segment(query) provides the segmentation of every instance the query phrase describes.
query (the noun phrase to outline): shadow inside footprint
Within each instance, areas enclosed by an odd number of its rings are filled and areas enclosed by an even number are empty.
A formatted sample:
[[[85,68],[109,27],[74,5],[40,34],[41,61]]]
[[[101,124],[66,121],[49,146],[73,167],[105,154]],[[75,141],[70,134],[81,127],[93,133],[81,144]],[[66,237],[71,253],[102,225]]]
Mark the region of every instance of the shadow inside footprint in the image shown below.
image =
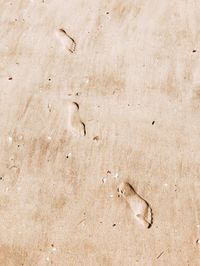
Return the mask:
[[[69,104],[68,108],[68,112],[67,127],[68,131],[73,135],[78,136],[85,136],[86,134],[86,128],[85,124],[81,121],[79,113],[79,107],[78,103],[74,102],[73,102]]]
[[[74,53],[76,49],[76,43],[75,41],[64,29],[60,28],[57,33],[58,34],[56,34],[58,38],[62,44],[64,49],[67,49],[69,52]]]
[[[138,220],[136,221],[145,227],[145,228],[149,228],[152,226],[153,222],[153,215],[151,207],[149,205],[146,200],[143,199],[134,189],[128,182],[122,182],[118,187],[117,189],[118,195],[124,198],[127,202],[130,208],[131,209],[135,219]]]

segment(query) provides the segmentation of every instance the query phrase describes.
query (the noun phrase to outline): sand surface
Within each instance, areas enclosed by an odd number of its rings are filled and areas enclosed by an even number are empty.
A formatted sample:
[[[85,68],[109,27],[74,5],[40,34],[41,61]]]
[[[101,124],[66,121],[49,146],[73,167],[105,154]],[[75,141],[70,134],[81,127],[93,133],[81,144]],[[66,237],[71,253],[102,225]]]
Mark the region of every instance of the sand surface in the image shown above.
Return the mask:
[[[5,266],[147,266],[167,265],[178,266],[196,266],[200,265],[200,180],[200,2],[193,0],[137,0],[112,0],[108,1],[92,0],[0,0],[0,218],[0,265]],[[129,182],[138,194],[151,206],[153,214],[153,224],[148,230],[134,219],[134,208],[129,201],[118,195],[117,188],[121,182]]]

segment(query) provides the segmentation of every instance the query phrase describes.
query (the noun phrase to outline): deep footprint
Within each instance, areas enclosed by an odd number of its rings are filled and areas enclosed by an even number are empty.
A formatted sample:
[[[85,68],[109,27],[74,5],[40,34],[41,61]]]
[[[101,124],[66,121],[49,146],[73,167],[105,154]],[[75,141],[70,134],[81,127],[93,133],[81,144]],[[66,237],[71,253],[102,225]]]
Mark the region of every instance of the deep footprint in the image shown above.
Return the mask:
[[[75,102],[73,102],[68,105],[68,111],[67,124],[67,128],[69,132],[73,135],[78,136],[84,136],[86,135],[86,131],[85,124],[81,121],[79,113],[79,105]]]
[[[130,207],[137,222],[144,226],[145,228],[149,228],[152,226],[153,222],[153,217],[152,210],[148,203],[139,195],[138,195],[134,189],[130,184],[126,182],[122,182],[119,186],[117,190],[120,196],[122,196],[128,203]]]
[[[62,45],[64,50],[68,50],[69,52],[74,53],[76,49],[76,43],[74,39],[63,29],[59,29],[57,33],[56,34],[57,38],[58,38]]]

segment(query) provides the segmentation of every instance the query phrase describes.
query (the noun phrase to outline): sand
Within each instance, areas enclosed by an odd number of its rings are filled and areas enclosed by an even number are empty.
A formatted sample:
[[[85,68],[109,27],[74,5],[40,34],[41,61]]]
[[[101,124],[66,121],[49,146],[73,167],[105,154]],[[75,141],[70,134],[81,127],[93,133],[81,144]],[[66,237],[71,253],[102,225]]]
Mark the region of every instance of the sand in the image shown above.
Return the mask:
[[[200,30],[200,2],[193,0],[188,1],[182,0],[173,1],[161,0],[113,0],[109,1],[89,0],[20,0],[14,1],[0,0],[0,166],[0,266],[41,266],[45,265],[64,266],[146,266],[169,265],[178,266],[199,266],[200,240],[200,165]],[[137,199],[132,203],[119,195],[117,189],[122,182],[128,182],[142,199],[151,207],[153,216],[153,225],[148,229],[137,222]]]

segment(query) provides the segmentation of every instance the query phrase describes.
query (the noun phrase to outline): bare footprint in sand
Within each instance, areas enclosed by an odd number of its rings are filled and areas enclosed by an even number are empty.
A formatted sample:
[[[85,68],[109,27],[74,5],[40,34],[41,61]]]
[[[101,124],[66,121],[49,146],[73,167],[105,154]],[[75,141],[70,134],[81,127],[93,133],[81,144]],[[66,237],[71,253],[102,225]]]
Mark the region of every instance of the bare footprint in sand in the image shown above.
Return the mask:
[[[148,203],[139,195],[138,195],[134,189],[130,184],[126,182],[122,182],[119,186],[117,190],[120,196],[122,196],[128,203],[133,213],[135,219],[142,225],[147,228],[150,228],[152,225],[153,221],[153,217],[152,210]]]
[[[69,52],[74,53],[76,49],[76,43],[74,39],[63,29],[59,29],[56,33],[56,35],[60,42],[64,50],[68,50]]]
[[[71,102],[73,103],[69,103],[68,107],[67,120],[67,128],[70,133],[75,136],[85,136],[86,134],[86,130],[85,125],[81,120],[79,114],[79,105],[75,102]]]

